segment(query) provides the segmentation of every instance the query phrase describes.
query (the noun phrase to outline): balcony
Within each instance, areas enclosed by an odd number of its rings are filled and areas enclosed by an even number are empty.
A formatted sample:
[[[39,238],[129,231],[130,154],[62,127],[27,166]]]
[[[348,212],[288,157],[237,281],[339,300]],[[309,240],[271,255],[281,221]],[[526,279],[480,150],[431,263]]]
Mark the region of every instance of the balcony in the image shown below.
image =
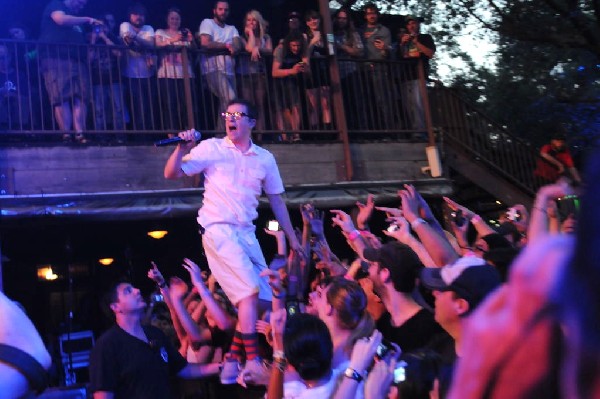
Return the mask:
[[[172,149],[154,147],[154,142],[176,132],[193,127],[202,132],[203,138],[223,136],[220,99],[199,66],[204,56],[210,63],[223,55],[186,48],[174,50],[147,50],[116,46],[69,46],[31,42],[0,41],[0,53],[7,54],[3,62],[0,58],[0,81],[5,80],[0,109],[0,125],[3,150],[0,154],[0,206],[5,219],[35,218],[40,215],[118,218],[148,218],[192,213],[200,206],[201,184],[196,178],[177,182],[167,181],[162,176],[162,168]],[[393,198],[402,182],[415,182],[424,193],[437,196],[451,193],[450,182],[443,178],[432,178],[424,170],[430,165],[424,147],[435,145],[425,83],[414,64],[403,62],[375,62],[331,57],[313,60],[312,74],[303,74],[284,79],[272,78],[273,58],[265,54],[258,63],[251,63],[247,53],[235,56],[236,74],[230,78],[237,95],[258,103],[260,116],[253,140],[275,154],[285,183],[289,205],[311,200],[322,206],[350,205],[370,192],[381,198]],[[82,103],[87,109],[84,132],[87,143],[73,141],[72,128],[67,131],[63,116],[54,112],[43,76],[57,60],[78,65],[77,74],[69,84],[86,89]],[[150,78],[129,78],[132,59],[141,60],[151,74]],[[417,82],[423,109],[415,114],[414,97],[404,89],[408,81]],[[75,99],[58,93],[58,102],[71,108]],[[171,71],[173,56],[189,67]],[[161,76],[180,76],[177,80],[156,77]]]

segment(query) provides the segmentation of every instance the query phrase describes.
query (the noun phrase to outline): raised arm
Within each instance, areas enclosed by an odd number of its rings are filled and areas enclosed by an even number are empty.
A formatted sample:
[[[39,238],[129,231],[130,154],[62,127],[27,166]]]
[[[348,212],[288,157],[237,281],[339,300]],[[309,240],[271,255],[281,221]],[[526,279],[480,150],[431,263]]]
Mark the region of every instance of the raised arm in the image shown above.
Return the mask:
[[[283,199],[281,194],[266,194],[272,210],[282,229],[285,233],[287,237],[290,248],[292,250],[303,253],[302,247],[297,238],[290,219],[287,207]]]
[[[183,157],[194,147],[195,143],[194,137],[195,133],[195,129],[190,129],[180,133],[177,135],[185,141],[179,143],[165,164],[164,173],[164,177],[167,179],[177,179],[186,175],[181,168]]]

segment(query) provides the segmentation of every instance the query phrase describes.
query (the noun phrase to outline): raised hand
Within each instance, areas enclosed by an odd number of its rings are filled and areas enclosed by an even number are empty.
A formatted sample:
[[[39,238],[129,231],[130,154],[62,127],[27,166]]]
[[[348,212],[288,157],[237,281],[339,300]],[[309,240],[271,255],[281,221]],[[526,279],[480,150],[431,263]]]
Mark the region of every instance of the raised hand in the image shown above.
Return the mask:
[[[391,232],[387,230],[383,230],[383,233],[388,236],[391,237],[404,244],[408,244],[408,243],[412,237],[410,233],[410,226],[406,218],[402,217],[393,217],[388,219],[388,220],[392,222],[398,226],[397,230]]]
[[[357,217],[357,225],[358,229],[363,230],[368,227],[368,223],[370,219],[375,208],[374,195],[369,194],[367,198],[366,205],[360,202],[356,202],[356,206],[358,207],[359,211]]]
[[[169,290],[169,294],[174,301],[182,299],[188,291],[188,287],[186,283],[178,277],[173,277],[170,279]]]
[[[191,278],[192,284],[197,285],[204,286],[204,281],[202,277],[202,273],[198,265],[191,260],[187,258],[184,258],[182,266],[189,272]]]
[[[351,218],[348,214],[341,210],[331,210],[329,211],[335,215],[332,219],[333,224],[340,227],[344,233],[349,233],[355,230],[355,228]]]
[[[156,283],[156,284],[161,285],[165,283],[164,277],[163,276],[159,270],[155,262],[151,261],[152,268],[150,269],[149,270],[147,276]]]
[[[320,238],[324,238],[324,212],[315,209],[312,213],[310,220],[310,224],[312,233],[316,236]]]

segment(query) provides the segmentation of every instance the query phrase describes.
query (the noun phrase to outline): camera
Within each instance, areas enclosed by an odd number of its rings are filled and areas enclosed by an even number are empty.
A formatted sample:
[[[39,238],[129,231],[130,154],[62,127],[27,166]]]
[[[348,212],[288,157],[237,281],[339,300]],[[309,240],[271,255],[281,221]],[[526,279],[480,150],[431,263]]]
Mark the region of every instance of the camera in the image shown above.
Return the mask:
[[[269,220],[267,224],[267,230],[272,231],[278,231],[281,229],[277,220]]]
[[[387,229],[388,232],[393,232],[397,231],[400,227],[396,224],[391,224]]]
[[[406,379],[406,371],[407,363],[404,361],[399,361],[396,366],[395,370],[394,371],[394,383],[397,384],[405,381]]]
[[[181,28],[181,33],[183,36],[187,36],[190,32],[189,29],[185,28],[183,28],[182,30]]]
[[[451,212],[450,215],[451,219],[453,222],[457,227],[461,227],[465,224],[466,220],[466,219],[463,215],[462,210],[458,209],[458,210]]]

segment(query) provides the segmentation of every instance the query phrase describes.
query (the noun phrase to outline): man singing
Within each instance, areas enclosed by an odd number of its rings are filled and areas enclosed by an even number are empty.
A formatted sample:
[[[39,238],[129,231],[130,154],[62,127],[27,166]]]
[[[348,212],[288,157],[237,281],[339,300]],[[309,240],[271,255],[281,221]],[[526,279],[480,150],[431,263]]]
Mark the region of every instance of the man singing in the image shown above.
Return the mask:
[[[237,99],[231,101],[222,115],[226,126],[226,137],[222,139],[213,138],[206,140],[195,146],[193,129],[178,134],[185,141],[179,144],[166,163],[164,174],[168,180],[203,173],[205,178],[203,204],[199,210],[197,219],[203,230],[203,245],[210,269],[229,298],[237,307],[239,320],[230,352],[221,374],[221,383],[232,384],[237,378],[245,349],[246,361],[243,375],[248,374],[261,377],[268,373],[257,354],[258,339],[255,326],[258,315],[259,300],[270,301],[272,296],[266,279],[259,277],[259,273],[267,266],[256,236],[253,221],[257,216],[258,199],[264,189],[274,214],[290,242],[291,249],[301,253],[301,246],[293,230],[285,203],[281,196],[284,188],[275,159],[271,153],[252,143],[251,134],[256,122],[256,110],[249,102]]]

